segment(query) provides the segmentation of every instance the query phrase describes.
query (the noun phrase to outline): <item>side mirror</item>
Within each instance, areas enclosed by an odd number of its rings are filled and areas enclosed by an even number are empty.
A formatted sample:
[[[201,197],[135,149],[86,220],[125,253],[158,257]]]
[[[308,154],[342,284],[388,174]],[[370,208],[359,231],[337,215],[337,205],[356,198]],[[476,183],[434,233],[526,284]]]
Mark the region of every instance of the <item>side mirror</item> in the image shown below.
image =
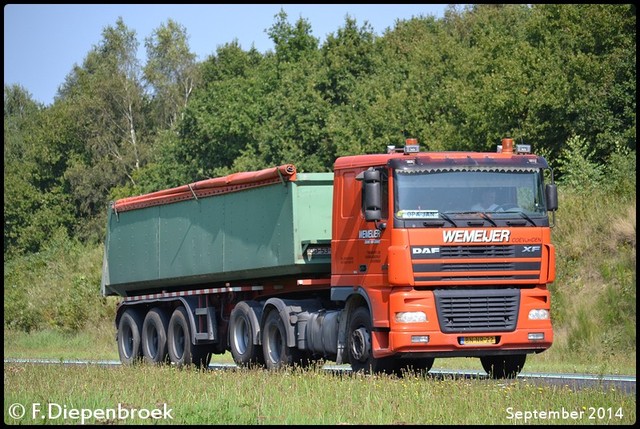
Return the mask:
[[[556,211],[558,208],[558,204],[557,187],[554,182],[553,184],[547,184],[545,188],[545,192],[546,200],[547,210],[552,211]]]
[[[382,205],[381,182],[380,170],[365,170],[363,175],[364,211],[365,221],[378,221],[382,219]]]

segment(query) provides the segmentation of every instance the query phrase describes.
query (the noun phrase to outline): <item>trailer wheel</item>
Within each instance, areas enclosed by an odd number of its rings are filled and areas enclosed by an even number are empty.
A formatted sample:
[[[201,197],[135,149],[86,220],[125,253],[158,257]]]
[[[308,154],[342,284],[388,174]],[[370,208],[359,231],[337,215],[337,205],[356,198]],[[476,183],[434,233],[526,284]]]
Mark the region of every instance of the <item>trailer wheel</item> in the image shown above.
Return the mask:
[[[480,358],[483,367],[490,377],[496,379],[501,379],[505,378],[509,379],[516,378],[524,366],[526,359],[526,354],[521,355],[487,356]]]
[[[235,363],[240,366],[247,366],[251,364],[264,364],[264,360],[262,347],[253,343],[253,339],[255,335],[254,328],[251,319],[253,311],[249,305],[244,302],[240,302],[235,306],[230,315],[229,328],[229,341],[231,353]]]
[[[168,317],[161,308],[154,308],[147,313],[142,326],[142,351],[144,359],[147,363],[154,364],[159,364],[164,363],[168,360],[167,339]]]
[[[353,372],[378,373],[399,374],[401,361],[393,357],[379,358],[374,358],[372,352],[371,335],[372,329],[370,311],[365,307],[358,307],[352,314],[349,321],[347,347],[349,360]]]
[[[210,362],[211,354],[204,346],[192,344],[191,340],[190,329],[186,310],[182,305],[173,312],[168,325],[168,333],[167,337],[168,343],[168,351],[169,357],[172,363],[178,366],[182,366],[193,365],[206,368]]]
[[[142,318],[140,314],[132,308],[128,308],[123,312],[118,324],[117,341],[120,360],[123,364],[130,365],[137,363],[141,360],[142,353],[141,346],[141,336]]]
[[[305,367],[308,363],[305,357],[306,355],[294,347],[288,347],[287,342],[287,335],[286,328],[282,319],[277,311],[271,310],[267,315],[262,328],[262,341],[263,353],[266,366],[270,371],[292,365],[295,363]]]

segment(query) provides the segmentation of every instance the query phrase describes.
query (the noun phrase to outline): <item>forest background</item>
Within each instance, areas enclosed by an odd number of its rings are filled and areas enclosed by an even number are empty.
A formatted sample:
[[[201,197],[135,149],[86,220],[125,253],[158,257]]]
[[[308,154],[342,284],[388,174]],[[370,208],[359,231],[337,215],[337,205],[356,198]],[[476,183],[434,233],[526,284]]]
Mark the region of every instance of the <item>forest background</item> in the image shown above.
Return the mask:
[[[200,63],[189,49],[187,29],[170,19],[141,41],[122,19],[103,29],[102,38],[68,74],[52,104],[46,107],[34,101],[26,89],[18,85],[4,86],[4,332],[25,333],[52,330],[66,335],[91,334],[113,328],[114,300],[100,296],[100,280],[108,201],[240,171],[256,170],[291,162],[299,172],[330,172],[336,156],[383,152],[388,144],[402,146],[406,138],[417,138],[425,151],[494,151],[504,136],[529,144],[552,165],[561,200],[552,234],[557,256],[557,279],[551,286],[556,341],[550,352],[558,359],[588,363],[623,362],[635,368],[636,324],[636,6],[605,4],[449,6],[442,18],[420,17],[395,22],[396,26],[377,36],[368,24],[349,19],[320,45],[304,17],[292,23],[282,10],[267,31],[275,46],[273,51],[244,50],[231,40]],[[147,51],[146,63],[142,65],[135,54],[141,42]]]

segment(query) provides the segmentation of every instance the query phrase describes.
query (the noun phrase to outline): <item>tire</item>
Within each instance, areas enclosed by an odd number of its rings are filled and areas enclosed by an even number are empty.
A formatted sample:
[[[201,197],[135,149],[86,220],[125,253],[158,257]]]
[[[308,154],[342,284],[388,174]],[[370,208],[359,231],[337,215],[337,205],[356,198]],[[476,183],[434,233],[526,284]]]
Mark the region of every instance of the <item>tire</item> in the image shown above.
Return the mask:
[[[434,362],[434,358],[412,358],[408,359],[403,359],[401,362],[404,369],[409,372],[413,371],[416,375],[424,374],[428,373],[432,367]]]
[[[168,325],[168,317],[164,311],[160,308],[154,308],[147,313],[142,326],[142,352],[144,361],[150,364],[162,364],[168,361],[167,339]]]
[[[252,364],[264,365],[264,360],[262,346],[253,344],[253,339],[255,336],[254,327],[251,321],[251,315],[255,314],[252,308],[245,302],[240,302],[235,306],[230,315],[229,326],[229,345],[234,362],[239,366],[246,367]]]
[[[119,319],[117,337],[118,350],[121,363],[127,365],[132,365],[138,363],[141,359],[142,355],[141,342],[141,331],[143,322],[141,314],[132,308],[127,308]]]
[[[521,355],[488,356],[480,358],[483,368],[492,379],[511,379],[516,378],[524,366],[526,359],[526,354]]]
[[[277,310],[270,310],[264,320],[264,324],[262,328],[262,340],[263,354],[266,367],[270,370],[274,370],[297,364],[303,366],[307,365],[305,357],[306,355],[294,347],[288,347],[287,342],[287,333],[284,323]]]
[[[211,352],[203,346],[199,346],[193,345],[191,341],[190,328],[186,309],[182,305],[173,312],[169,322],[167,338],[168,346],[168,352],[171,363],[179,367],[193,365],[202,368],[206,368],[210,362],[211,356]]]
[[[397,374],[400,372],[401,364],[401,360],[394,357],[378,358],[373,357],[371,342],[371,334],[372,330],[370,313],[366,307],[358,307],[352,314],[349,321],[347,345],[348,357],[353,373],[362,372],[372,374],[378,373]]]

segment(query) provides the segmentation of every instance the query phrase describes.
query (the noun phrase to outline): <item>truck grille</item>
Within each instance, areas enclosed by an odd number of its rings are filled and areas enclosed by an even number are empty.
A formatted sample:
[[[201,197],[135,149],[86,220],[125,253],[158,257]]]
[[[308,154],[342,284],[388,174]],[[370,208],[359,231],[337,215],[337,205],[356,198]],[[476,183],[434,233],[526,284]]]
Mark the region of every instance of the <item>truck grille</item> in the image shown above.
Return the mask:
[[[435,248],[418,246],[411,246],[414,280],[421,283],[428,282],[434,284],[438,282],[454,282],[482,280],[487,281],[512,281],[535,280],[540,277],[541,263],[541,246],[513,245],[461,246],[454,245]]]
[[[434,291],[437,314],[441,328],[444,333],[457,333],[484,332],[488,331],[501,332],[514,331],[518,317],[520,293],[518,289],[469,289],[444,290],[440,289]]]
[[[481,257],[505,257],[512,258],[516,256],[516,247],[512,245],[498,246],[443,246],[441,249],[441,256],[444,258],[458,258]]]

